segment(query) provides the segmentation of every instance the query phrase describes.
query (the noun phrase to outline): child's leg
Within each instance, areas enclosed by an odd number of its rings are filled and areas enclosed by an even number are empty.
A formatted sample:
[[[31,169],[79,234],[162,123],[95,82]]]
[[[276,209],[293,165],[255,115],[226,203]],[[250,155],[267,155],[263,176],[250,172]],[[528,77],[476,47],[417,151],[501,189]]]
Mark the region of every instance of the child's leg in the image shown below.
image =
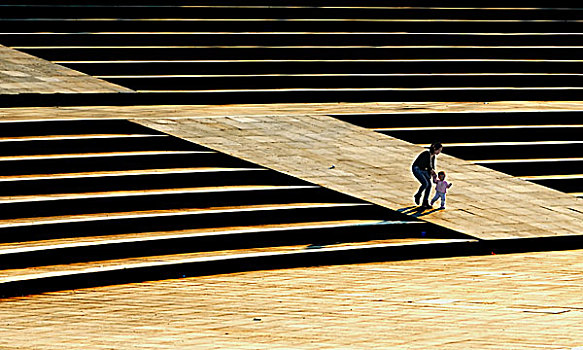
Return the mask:
[[[445,208],[446,197],[446,193],[441,193],[441,208]]]
[[[433,198],[430,202],[431,205],[433,205],[437,200],[440,196],[440,193],[438,192],[436,192],[435,196]]]

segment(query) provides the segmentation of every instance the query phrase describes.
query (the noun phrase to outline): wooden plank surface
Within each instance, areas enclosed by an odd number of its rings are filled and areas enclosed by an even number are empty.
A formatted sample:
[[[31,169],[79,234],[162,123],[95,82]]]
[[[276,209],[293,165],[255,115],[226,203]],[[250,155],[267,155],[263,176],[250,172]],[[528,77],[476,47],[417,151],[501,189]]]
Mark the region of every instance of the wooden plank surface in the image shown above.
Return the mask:
[[[320,246],[316,246],[309,244],[290,245],[282,246],[210,251],[152,256],[82,262],[56,265],[39,266],[34,268],[10,269],[0,270],[0,289],[8,283],[29,280],[63,276],[152,267],[161,267],[173,265],[198,263],[221,260],[233,260],[274,256],[325,253],[331,253],[340,251],[364,249],[372,249],[432,244],[469,243],[476,242],[471,239],[430,239],[408,238],[398,238],[394,239],[383,239],[360,242],[354,242],[338,243]]]
[[[42,94],[59,93],[108,93],[133,92],[133,90],[95,78],[79,72],[50,62],[4,46],[0,45],[0,94],[44,93]]]
[[[261,104],[205,105],[195,105],[115,106],[46,107],[0,108],[0,121],[7,121],[71,119],[137,119],[184,118],[236,116],[257,116],[288,115],[297,116],[308,115],[403,113],[438,113],[515,112],[574,111],[583,111],[583,101],[499,101],[486,103],[476,102],[390,102],[356,103],[341,102],[337,103],[295,103]]]
[[[269,204],[264,204],[231,206],[200,208],[192,208],[149,210],[122,212],[110,212],[42,217],[34,217],[0,220],[0,228],[29,227],[43,225],[86,222],[93,222],[95,223],[107,221],[146,218],[154,218],[171,217],[225,213],[233,213],[255,211],[270,211],[321,208],[356,207],[371,205],[366,203],[299,203]]]
[[[258,225],[216,227],[163,231],[157,231],[94,236],[70,237],[41,240],[12,242],[0,243],[0,255],[18,254],[42,250],[49,250],[76,247],[82,247],[133,242],[161,241],[174,239],[215,236],[230,236],[243,235],[249,233],[272,233],[276,235],[291,231],[328,229],[333,228],[347,228],[367,226],[398,225],[413,225],[420,224],[420,221],[390,221],[366,219],[358,220],[317,221]]]
[[[506,349],[521,350],[544,349],[579,349],[582,345],[583,302],[578,291],[583,281],[581,272],[582,250],[429,259],[253,271],[65,291],[1,300],[0,312],[3,322],[0,332],[0,348],[47,350],[63,348],[91,350],[176,349],[292,349],[305,350],[324,349],[467,350]]]
[[[325,116],[303,115],[305,116],[209,117],[162,119],[143,119],[134,121],[146,126],[320,185],[395,210],[410,212],[414,205],[412,197],[418,185],[410,170],[411,162],[424,148]],[[445,170],[448,174],[448,180],[455,184],[448,195],[447,209],[419,216],[424,220],[482,239],[499,239],[578,235],[583,234],[583,200],[456,158],[443,154],[438,157],[438,170]]]

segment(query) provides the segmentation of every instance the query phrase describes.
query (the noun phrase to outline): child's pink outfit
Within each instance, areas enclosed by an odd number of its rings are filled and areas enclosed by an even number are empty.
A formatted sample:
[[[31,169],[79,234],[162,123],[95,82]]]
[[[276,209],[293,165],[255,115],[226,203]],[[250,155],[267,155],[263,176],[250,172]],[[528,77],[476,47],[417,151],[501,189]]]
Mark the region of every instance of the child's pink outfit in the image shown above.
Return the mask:
[[[445,180],[439,180],[437,177],[434,181],[436,184],[436,191],[438,192],[445,193],[443,194],[447,193],[447,189],[449,188],[449,185],[447,181]]]
[[[433,180],[436,185],[436,193],[430,203],[432,205],[439,199],[437,198],[441,198],[441,207],[438,209],[445,209],[445,205],[447,189],[452,186],[448,182],[444,180],[439,180],[436,176]]]

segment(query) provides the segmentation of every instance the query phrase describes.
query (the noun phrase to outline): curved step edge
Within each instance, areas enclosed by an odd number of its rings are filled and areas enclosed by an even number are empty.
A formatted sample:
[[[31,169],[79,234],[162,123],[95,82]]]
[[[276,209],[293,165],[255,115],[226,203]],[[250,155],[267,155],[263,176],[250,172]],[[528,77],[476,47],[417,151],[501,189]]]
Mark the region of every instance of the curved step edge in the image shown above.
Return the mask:
[[[17,276],[0,281],[0,297],[12,297],[54,291],[85,288],[117,284],[135,283],[149,281],[245,271],[280,268],[306,267],[327,264],[346,264],[350,263],[425,258],[440,256],[452,256],[474,252],[473,245],[479,240],[471,239],[444,239],[442,240],[400,243],[371,244],[354,247],[349,246],[288,251],[278,251],[247,253],[223,256],[201,257],[168,262],[162,261],[105,267],[91,268],[80,271],[59,271],[48,273]]]

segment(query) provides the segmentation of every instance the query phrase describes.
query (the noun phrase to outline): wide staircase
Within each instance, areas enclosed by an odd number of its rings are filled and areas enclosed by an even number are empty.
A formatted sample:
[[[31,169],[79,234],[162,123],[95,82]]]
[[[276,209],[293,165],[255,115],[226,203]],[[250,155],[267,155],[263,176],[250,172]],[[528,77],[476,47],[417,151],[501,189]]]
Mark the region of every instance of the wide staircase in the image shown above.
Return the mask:
[[[39,96],[33,101],[25,96],[7,101],[3,99],[1,105],[184,104],[304,102],[552,100],[580,100],[581,91],[583,18],[583,8],[568,8],[564,1],[492,1],[420,0],[398,1],[365,0],[359,1],[302,0],[206,1],[116,1],[106,0],[76,1],[28,1],[6,2],[0,6],[0,19],[3,23],[0,38],[2,44],[136,90],[140,94],[121,94],[116,96],[88,95],[72,99],[62,95]]]
[[[581,100],[583,8],[569,8],[562,1],[432,1],[328,0],[178,1],[174,0],[108,1],[25,0],[0,3],[0,44],[132,89],[137,93],[101,94],[38,94],[0,95],[0,107],[124,105],[179,105],[295,102],[357,102],[406,101]],[[457,233],[131,123],[111,120],[1,122],[0,134],[0,233],[0,295],[14,295],[40,291],[249,269],[422,256],[472,251],[475,241]],[[583,193],[581,166],[583,155],[577,112],[551,113],[342,115],[336,117],[421,145],[438,140],[446,144],[446,153],[579,196]]]
[[[297,266],[325,263],[399,258],[406,254],[449,249],[471,242],[467,237],[418,220],[294,178],[122,120],[3,122],[0,129],[0,234],[0,295],[12,295],[57,289],[163,278],[172,278],[216,272],[277,266]],[[440,243],[444,248],[424,248]]]

